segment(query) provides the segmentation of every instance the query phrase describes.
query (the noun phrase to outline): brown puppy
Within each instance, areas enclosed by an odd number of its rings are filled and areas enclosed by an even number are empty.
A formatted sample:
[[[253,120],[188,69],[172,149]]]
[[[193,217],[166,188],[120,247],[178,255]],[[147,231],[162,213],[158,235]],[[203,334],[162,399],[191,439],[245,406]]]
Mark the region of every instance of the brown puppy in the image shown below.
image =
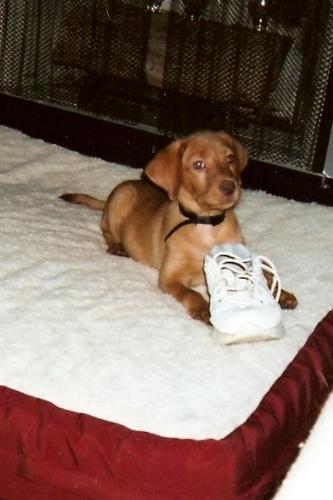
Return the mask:
[[[243,237],[236,217],[232,209],[240,199],[240,174],[247,164],[247,153],[243,146],[236,140],[224,132],[204,132],[196,133],[173,142],[157,154],[146,166],[143,179],[123,182],[114,189],[105,202],[84,194],[66,194],[61,196],[64,200],[103,210],[101,227],[109,252],[119,255],[125,255],[159,270],[159,286],[163,291],[171,294],[184,305],[193,318],[209,322],[209,306],[205,298],[191,287],[204,283],[203,263],[204,257],[214,245],[230,242],[243,242]],[[283,292],[280,299],[281,307],[292,308],[296,306],[297,302],[293,295]]]

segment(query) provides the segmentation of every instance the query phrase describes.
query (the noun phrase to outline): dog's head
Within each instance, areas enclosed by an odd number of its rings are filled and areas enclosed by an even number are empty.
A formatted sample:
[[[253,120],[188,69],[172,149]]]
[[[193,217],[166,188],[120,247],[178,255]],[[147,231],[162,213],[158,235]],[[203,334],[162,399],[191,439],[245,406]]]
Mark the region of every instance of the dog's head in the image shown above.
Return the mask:
[[[187,137],[175,141],[159,152],[147,165],[145,172],[152,182],[165,190],[171,200],[177,200],[187,209],[199,215],[214,215],[226,209],[233,207],[239,200],[241,183],[240,174],[247,164],[247,153],[244,147],[234,138],[224,132],[213,132],[206,131],[195,133]]]

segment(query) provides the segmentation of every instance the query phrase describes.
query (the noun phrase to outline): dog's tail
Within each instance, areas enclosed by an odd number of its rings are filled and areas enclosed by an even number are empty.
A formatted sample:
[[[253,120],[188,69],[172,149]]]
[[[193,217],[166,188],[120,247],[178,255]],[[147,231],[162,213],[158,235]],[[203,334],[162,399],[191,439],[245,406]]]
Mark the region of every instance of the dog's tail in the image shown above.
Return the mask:
[[[103,210],[105,203],[105,201],[101,200],[98,199],[89,195],[80,193],[66,193],[61,195],[58,197],[68,202],[76,204],[80,204],[88,206],[90,208],[97,210]]]

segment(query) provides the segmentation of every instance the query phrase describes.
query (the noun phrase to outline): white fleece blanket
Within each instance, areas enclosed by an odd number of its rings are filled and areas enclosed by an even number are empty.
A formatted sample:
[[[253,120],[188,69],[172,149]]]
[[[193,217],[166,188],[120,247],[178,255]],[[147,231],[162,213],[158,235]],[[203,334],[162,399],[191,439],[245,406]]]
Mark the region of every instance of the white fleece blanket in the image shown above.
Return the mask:
[[[295,311],[283,312],[283,319],[287,332],[283,340],[224,347],[214,341],[211,328],[191,319],[179,303],[156,288],[157,272],[131,260],[106,254],[99,226],[100,214],[87,208],[68,204],[57,198],[62,192],[81,191],[104,197],[118,181],[139,176],[139,171],[80,155],[0,126],[0,346],[1,351],[0,384],[50,401],[63,408],[86,413],[136,429],[148,431],[165,436],[197,438],[222,438],[243,422],[255,409],[263,396],[299,350],[319,320],[332,308],[333,286],[332,250],[333,240],[333,209],[313,204],[303,204],[257,192],[245,191],[238,212],[249,247],[273,260],[280,273],[284,287],[297,295],[300,305]]]

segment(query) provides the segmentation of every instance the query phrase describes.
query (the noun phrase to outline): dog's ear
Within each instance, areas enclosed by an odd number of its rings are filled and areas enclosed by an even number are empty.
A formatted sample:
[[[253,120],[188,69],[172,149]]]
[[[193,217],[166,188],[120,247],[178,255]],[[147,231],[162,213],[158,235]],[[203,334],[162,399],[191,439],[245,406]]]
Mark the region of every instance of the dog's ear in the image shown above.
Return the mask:
[[[222,140],[228,145],[229,145],[235,154],[238,168],[239,172],[243,171],[246,166],[247,166],[248,158],[247,150],[245,148],[239,141],[222,130],[219,134]]]
[[[244,169],[247,165],[248,161],[248,154],[246,149],[238,140],[234,139],[234,149],[236,154],[238,167],[240,172],[244,170]]]
[[[182,156],[186,147],[185,140],[180,139],[173,142],[156,154],[156,155],[148,164],[145,169],[145,173],[152,182],[166,191],[170,199],[174,201],[177,197],[182,178],[181,165]]]

